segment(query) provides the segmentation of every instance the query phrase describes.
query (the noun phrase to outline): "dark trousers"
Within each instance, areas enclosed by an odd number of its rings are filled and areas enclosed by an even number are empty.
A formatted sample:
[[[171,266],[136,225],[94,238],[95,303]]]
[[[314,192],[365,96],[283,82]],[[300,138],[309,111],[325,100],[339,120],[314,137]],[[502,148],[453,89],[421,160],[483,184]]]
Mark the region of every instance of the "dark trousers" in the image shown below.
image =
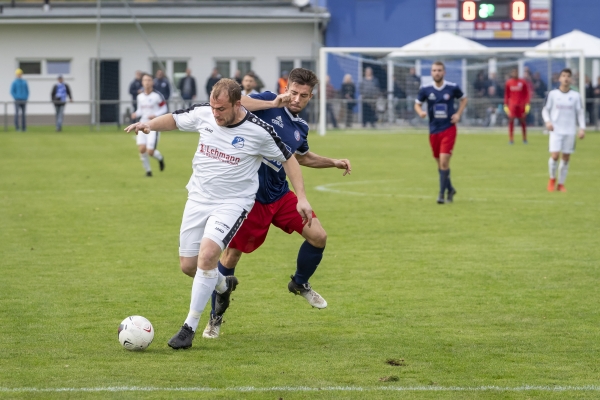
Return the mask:
[[[326,106],[327,116],[327,120],[331,122],[334,128],[337,128],[337,121],[335,117],[335,114],[333,110],[333,105],[331,104],[327,104]]]
[[[363,102],[363,119],[362,124],[364,128],[369,122],[373,127],[375,127],[375,123],[377,119],[376,113],[374,109],[374,102],[371,102],[367,100]]]
[[[26,130],[26,101],[15,101],[15,112],[14,117],[15,129],[18,130],[20,129],[19,122],[19,114],[21,114],[21,130],[24,131]]]
[[[65,103],[55,103],[56,117],[56,131],[61,131],[63,122],[64,116]]]
[[[347,109],[346,112],[345,120],[346,118],[346,127],[351,127],[353,120],[353,111],[354,105],[353,103],[349,103],[345,105]]]

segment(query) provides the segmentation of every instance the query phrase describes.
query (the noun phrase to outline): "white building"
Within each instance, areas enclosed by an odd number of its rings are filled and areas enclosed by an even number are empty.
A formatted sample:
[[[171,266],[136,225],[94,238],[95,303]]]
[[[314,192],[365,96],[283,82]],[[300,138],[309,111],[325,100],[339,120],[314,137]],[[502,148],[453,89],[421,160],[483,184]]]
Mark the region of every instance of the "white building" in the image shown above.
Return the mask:
[[[217,66],[223,77],[232,77],[238,69],[244,72],[252,69],[263,81],[265,90],[274,90],[281,71],[302,66],[314,69],[316,56],[322,40],[322,31],[330,16],[325,9],[309,8],[301,10],[288,1],[254,1],[184,2],[126,3],[104,1],[99,11],[94,3],[53,3],[50,10],[44,11],[41,4],[22,4],[13,8],[5,4],[0,13],[0,51],[3,61],[0,68],[0,108],[6,103],[10,119],[14,111],[9,90],[16,68],[22,68],[30,89],[30,96],[27,110],[29,123],[52,123],[54,110],[50,101],[51,89],[60,73],[72,90],[75,103],[67,106],[66,123],[87,124],[94,118],[93,106],[78,101],[90,101],[96,97],[95,64],[98,54],[101,61],[100,93],[102,99],[117,99],[123,102],[118,112],[122,116],[131,105],[131,97],[128,90],[136,70],[152,72],[159,68],[158,60],[162,61],[171,84],[185,74],[185,69],[190,68],[196,80],[198,92],[197,101],[206,100],[205,84],[213,68]],[[103,111],[102,120],[108,122],[118,111],[112,106],[112,111],[108,116]],[[175,93],[172,98],[175,102],[179,94]],[[97,37],[98,25],[101,33]]]

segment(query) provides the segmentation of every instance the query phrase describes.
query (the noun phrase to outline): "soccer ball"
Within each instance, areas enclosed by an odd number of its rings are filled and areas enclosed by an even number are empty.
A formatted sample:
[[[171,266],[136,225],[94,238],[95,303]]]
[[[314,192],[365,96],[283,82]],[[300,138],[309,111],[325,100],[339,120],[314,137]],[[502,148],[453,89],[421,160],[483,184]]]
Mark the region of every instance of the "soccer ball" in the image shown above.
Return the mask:
[[[152,343],[154,336],[154,330],[152,325],[149,320],[141,316],[130,316],[123,320],[119,326],[118,331],[118,340],[125,349],[133,351],[140,351],[144,350]]]

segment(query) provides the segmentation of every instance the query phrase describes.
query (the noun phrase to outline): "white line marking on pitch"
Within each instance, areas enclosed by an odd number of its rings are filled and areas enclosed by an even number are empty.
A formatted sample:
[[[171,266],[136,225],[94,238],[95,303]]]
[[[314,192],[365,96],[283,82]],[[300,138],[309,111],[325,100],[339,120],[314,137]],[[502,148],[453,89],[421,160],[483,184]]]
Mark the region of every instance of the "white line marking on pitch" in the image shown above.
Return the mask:
[[[360,391],[385,391],[436,392],[483,392],[487,391],[504,392],[520,392],[531,391],[554,392],[587,391],[600,391],[600,386],[591,385],[585,386],[546,386],[524,385],[515,387],[484,386],[472,387],[461,387],[451,386],[447,387],[435,386],[424,386],[402,387],[393,386],[371,387],[340,386],[320,387],[291,387],[287,386],[279,387],[240,387],[222,388],[200,387],[138,387],[118,386],[83,388],[0,388],[0,393],[23,393],[46,392],[218,392],[222,391],[233,392],[286,392],[339,391],[343,392]]]

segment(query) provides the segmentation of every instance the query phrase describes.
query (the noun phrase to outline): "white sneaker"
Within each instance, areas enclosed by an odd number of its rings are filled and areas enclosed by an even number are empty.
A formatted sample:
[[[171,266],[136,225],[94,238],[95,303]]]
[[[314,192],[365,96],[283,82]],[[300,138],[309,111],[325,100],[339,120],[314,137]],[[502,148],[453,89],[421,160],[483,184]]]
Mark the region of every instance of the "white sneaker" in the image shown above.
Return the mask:
[[[211,317],[203,333],[202,337],[209,339],[215,339],[219,337],[221,324],[222,324],[222,316],[215,316],[211,315]]]
[[[292,293],[296,295],[300,295],[306,299],[311,306],[320,309],[327,308],[327,302],[324,298],[311,288],[310,284],[306,283],[302,285],[297,284],[293,279],[293,275],[292,278],[288,285],[288,290]]]

